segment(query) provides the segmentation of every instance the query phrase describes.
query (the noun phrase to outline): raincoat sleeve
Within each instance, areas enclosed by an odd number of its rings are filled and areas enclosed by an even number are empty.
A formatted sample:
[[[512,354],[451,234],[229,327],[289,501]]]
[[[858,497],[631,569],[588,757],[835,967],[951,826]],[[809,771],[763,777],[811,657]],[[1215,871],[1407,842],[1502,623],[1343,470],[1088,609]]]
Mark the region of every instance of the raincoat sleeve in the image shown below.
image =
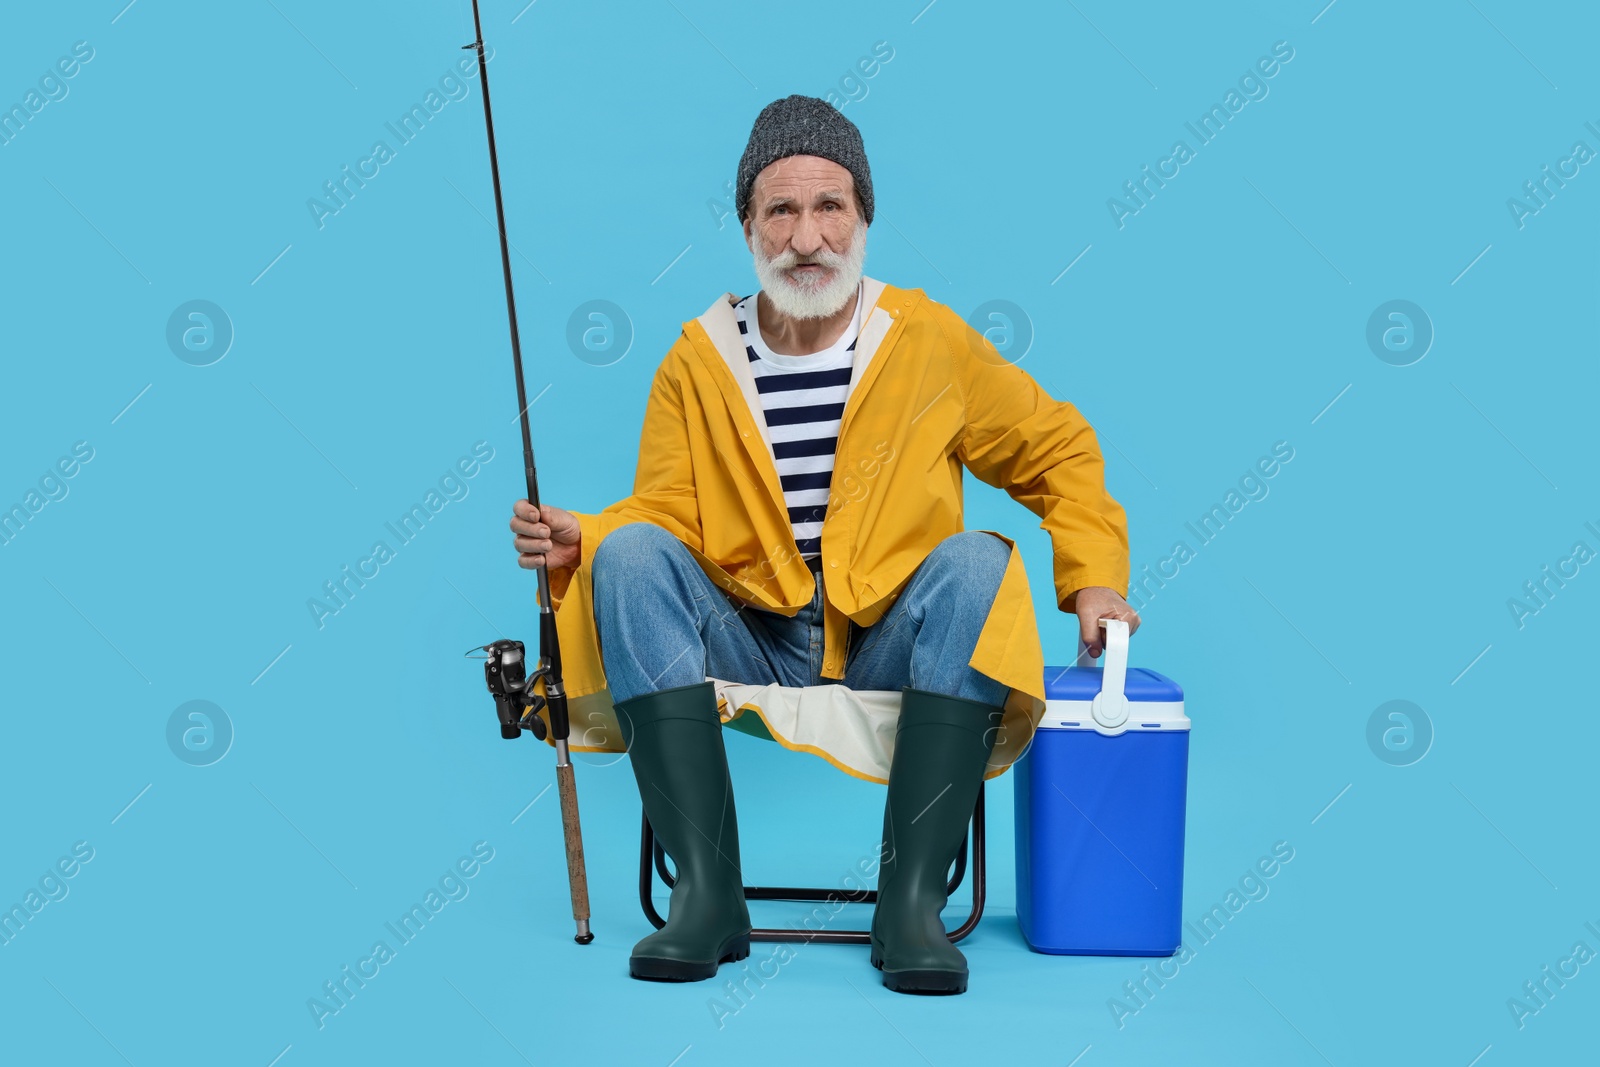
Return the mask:
[[[576,571],[588,568],[598,545],[612,530],[631,522],[648,522],[662,527],[698,551],[703,542],[683,394],[677,355],[670,355],[656,371],[647,400],[632,494],[593,514],[573,512],[580,525],[580,560],[576,567],[549,570],[552,606],[558,610]]]
[[[965,421],[955,455],[980,480],[1002,489],[1042,519],[1040,526],[1050,535],[1053,551],[1053,578],[1061,611],[1074,613],[1077,591],[1090,586],[1108,587],[1126,597],[1130,570],[1125,510],[1105,489],[1103,460],[1093,428],[1070,402],[1054,400],[1030,375],[1004,359],[987,339],[963,320],[946,328],[952,342],[955,380],[964,393]]]

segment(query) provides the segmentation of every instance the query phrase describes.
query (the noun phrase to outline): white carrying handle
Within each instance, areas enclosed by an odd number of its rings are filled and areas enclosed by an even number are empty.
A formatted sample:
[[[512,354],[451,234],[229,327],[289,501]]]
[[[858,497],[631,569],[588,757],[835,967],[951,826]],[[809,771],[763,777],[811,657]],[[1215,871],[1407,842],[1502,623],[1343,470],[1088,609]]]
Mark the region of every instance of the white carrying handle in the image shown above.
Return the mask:
[[[1129,653],[1129,625],[1124,619],[1104,618],[1097,621],[1107,634],[1104,644],[1101,691],[1093,699],[1090,711],[1096,724],[1109,730],[1117,730],[1125,725],[1131,715],[1131,706],[1124,692]],[[1093,666],[1093,659],[1088,657],[1086,645],[1080,652],[1078,666]]]

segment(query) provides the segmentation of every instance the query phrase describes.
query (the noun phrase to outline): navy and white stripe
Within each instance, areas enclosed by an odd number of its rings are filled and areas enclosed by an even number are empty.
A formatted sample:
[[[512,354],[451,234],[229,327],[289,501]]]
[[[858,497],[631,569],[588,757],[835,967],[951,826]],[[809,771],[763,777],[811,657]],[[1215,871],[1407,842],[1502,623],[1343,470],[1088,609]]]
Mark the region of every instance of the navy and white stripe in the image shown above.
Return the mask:
[[[820,353],[796,356],[772,353],[752,321],[753,297],[745,297],[736,307],[738,323],[765,416],[777,470],[797,548],[804,559],[819,556],[822,521],[825,516],[835,458],[840,420],[847,399],[857,337],[860,329],[860,292],[853,322],[836,343]]]

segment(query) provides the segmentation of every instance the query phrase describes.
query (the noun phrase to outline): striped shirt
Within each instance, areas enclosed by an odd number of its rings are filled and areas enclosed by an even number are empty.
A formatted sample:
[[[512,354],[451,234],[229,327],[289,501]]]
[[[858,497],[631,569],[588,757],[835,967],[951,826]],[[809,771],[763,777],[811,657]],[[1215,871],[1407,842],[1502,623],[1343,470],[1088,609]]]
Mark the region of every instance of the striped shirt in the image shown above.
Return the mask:
[[[834,344],[822,352],[805,355],[782,355],[769,350],[754,320],[754,296],[747,296],[736,305],[737,317],[768,428],[777,470],[797,548],[804,559],[814,559],[820,555],[820,535],[829,497],[840,420],[848,394],[856,342],[861,326],[861,291],[858,287],[856,310],[851,324]]]

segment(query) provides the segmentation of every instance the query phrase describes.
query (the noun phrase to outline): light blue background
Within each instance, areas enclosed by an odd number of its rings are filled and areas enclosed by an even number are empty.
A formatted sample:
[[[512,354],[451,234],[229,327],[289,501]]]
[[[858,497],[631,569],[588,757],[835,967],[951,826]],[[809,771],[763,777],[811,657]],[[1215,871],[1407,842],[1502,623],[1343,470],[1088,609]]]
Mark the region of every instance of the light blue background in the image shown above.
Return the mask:
[[[1153,564],[1279,440],[1295,457],[1146,607],[1133,658],[1182,682],[1193,721],[1185,916],[1209,910],[1276,841],[1291,843],[1295,860],[1122,1029],[1107,1006],[1143,961],[1033,955],[1015,927],[1010,775],[991,783],[990,911],[966,950],[973,988],[954,1001],[888,994],[860,948],[808,945],[719,1029],[708,1006],[721,982],[671,987],[628,980],[625,956],[647,927],[635,898],[639,798],[627,763],[578,765],[596,942],[572,942],[550,749],[498,741],[479,665],[460,654],[499,635],[536,639],[533,574],[516,569],[505,523],[523,485],[482,111],[475,82],[320,230],[305,205],[465,54],[471,5],[98,2],[10,10],[0,42],[0,103],[10,106],[80,39],[95,55],[0,153],[4,398],[0,502],[9,507],[80,439],[95,456],[0,554],[5,699],[0,904],[18,900],[77,841],[95,856],[0,954],[0,1056],[13,1063],[735,1063],[1020,1063],[1543,1064],[1594,1055],[1600,966],[1588,965],[1520,1030],[1505,1003],[1600,923],[1594,834],[1596,565],[1585,567],[1520,629],[1506,602],[1600,527],[1594,440],[1598,168],[1589,164],[1519,229],[1506,202],[1600,123],[1592,8],[1489,0],[1383,5],[1352,0],[1214,5],[823,3],[793,10],[703,2],[486,4],[485,23],[530,394],[544,499],[593,512],[629,490],[647,381],[680,328],[722,292],[757,288],[743,236],[715,212],[760,107],[790,92],[824,95],[880,40],[895,53],[843,109],[863,130],[877,195],[866,272],[969,313],[988,299],[1014,301],[1036,333],[1022,366],[1100,431],[1111,492],[1128,508],[1134,569]],[[876,840],[884,792],[811,758],[730,734],[747,869],[761,882],[835,884]],[[1120,230],[1105,205],[1280,40],[1295,52],[1255,101]],[[323,629],[305,605],[481,439],[495,459]],[[479,840],[495,858],[320,1031],[306,1005]],[[1047,540],[1023,508],[970,478],[968,526],[1007,529],[1023,544],[1048,663],[1072,659],[1076,620],[1055,611]],[[167,318],[193,298],[223,306],[237,334],[225,359],[195,368],[167,349]],[[1422,306],[1437,333],[1425,359],[1396,368],[1367,348],[1367,318],[1392,298]],[[1368,716],[1394,698],[1422,706],[1437,735],[1420,763],[1391,767],[1367,747]],[[221,762],[193,768],[167,748],[168,716],[196,698],[225,708],[236,736]],[[572,310],[597,298],[625,309],[634,339],[617,362],[578,359],[565,340]],[[756,921],[776,925],[803,909],[770,903]]]

